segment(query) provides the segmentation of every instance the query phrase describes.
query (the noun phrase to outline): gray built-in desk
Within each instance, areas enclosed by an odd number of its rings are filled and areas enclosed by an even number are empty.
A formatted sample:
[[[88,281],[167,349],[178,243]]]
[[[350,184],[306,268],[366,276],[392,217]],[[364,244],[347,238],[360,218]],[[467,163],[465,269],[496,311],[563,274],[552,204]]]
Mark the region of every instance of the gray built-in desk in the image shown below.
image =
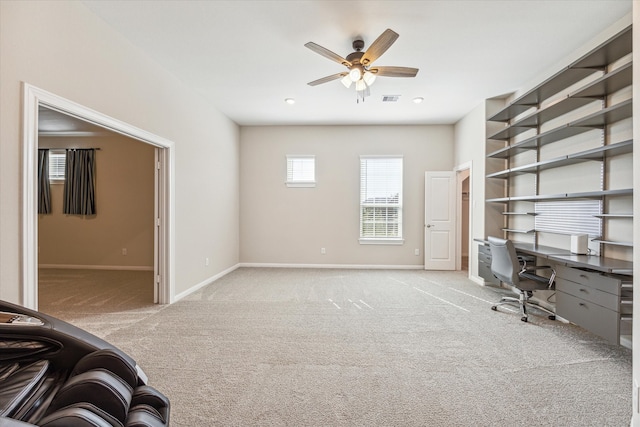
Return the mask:
[[[556,315],[582,327],[616,344],[630,346],[633,305],[633,262],[598,256],[573,254],[565,249],[519,242],[513,242],[518,253],[543,259],[538,264],[554,264],[557,273],[555,285],[556,295]],[[474,239],[481,244],[479,254],[479,264],[490,258],[490,251],[487,240]],[[479,274],[488,282],[495,283],[495,277],[486,277],[486,269],[479,269]]]
[[[514,242],[514,245],[519,253],[523,253],[537,257],[547,257],[556,255],[559,256],[567,256],[572,254],[569,250],[553,247],[528,243],[518,242]],[[488,244],[488,240],[486,243]]]
[[[551,254],[547,257],[557,263],[563,264],[569,267],[583,268],[609,274],[632,275],[633,271],[633,262],[610,258],[588,255],[566,254]]]

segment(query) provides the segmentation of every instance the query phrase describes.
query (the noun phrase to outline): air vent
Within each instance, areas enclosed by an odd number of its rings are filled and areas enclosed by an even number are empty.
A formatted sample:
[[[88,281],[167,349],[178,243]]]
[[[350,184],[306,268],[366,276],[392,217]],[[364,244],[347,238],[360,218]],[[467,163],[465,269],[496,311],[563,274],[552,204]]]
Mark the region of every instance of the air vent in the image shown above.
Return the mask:
[[[399,99],[400,95],[383,95],[382,97],[382,101],[385,102],[397,102]]]

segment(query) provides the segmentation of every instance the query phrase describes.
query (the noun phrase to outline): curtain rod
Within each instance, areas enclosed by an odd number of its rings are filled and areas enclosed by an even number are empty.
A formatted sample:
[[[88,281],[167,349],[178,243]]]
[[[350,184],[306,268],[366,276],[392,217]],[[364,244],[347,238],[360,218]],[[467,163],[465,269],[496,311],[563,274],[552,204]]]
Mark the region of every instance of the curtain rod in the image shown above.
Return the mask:
[[[80,150],[85,149],[89,150],[90,149],[100,151],[101,149],[100,147],[94,148],[56,148],[46,147],[41,149],[56,150]]]

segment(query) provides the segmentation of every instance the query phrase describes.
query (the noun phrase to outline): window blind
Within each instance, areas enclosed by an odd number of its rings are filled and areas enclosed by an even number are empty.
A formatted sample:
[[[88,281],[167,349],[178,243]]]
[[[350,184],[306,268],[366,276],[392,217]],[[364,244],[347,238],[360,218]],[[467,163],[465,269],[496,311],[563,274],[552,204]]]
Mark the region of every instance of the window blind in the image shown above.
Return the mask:
[[[299,155],[287,155],[287,177],[286,182],[288,185],[299,186],[315,186],[315,156],[311,155],[307,155],[303,156]]]
[[[535,203],[535,227],[536,231],[549,232],[561,234],[580,234],[585,233],[592,237],[601,237],[602,231],[602,221],[596,216],[602,213],[602,200],[568,200],[566,201],[540,202]]]
[[[376,156],[361,156],[360,161],[360,239],[402,239],[402,188],[403,160],[401,156],[380,157]]]
[[[60,151],[56,151],[50,150],[49,157],[49,179],[53,181],[63,181],[65,178],[65,173],[66,155],[64,150]]]

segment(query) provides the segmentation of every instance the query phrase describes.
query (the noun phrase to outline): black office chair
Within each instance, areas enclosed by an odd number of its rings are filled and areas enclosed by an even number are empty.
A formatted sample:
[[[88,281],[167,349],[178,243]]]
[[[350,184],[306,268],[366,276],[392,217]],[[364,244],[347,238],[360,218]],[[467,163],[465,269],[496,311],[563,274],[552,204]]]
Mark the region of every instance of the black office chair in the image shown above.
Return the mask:
[[[535,302],[529,300],[535,290],[544,290],[554,288],[555,271],[549,266],[543,266],[527,265],[525,260],[517,256],[515,248],[512,241],[489,236],[488,238],[491,252],[491,270],[494,276],[503,282],[518,289],[521,292],[519,298],[503,296],[499,303],[491,307],[495,312],[500,305],[517,303],[519,305],[523,322],[528,322],[527,306],[531,306],[549,314],[548,318],[555,321],[555,313],[541,306]],[[534,271],[543,269],[552,271],[550,277],[546,277],[535,274]]]

